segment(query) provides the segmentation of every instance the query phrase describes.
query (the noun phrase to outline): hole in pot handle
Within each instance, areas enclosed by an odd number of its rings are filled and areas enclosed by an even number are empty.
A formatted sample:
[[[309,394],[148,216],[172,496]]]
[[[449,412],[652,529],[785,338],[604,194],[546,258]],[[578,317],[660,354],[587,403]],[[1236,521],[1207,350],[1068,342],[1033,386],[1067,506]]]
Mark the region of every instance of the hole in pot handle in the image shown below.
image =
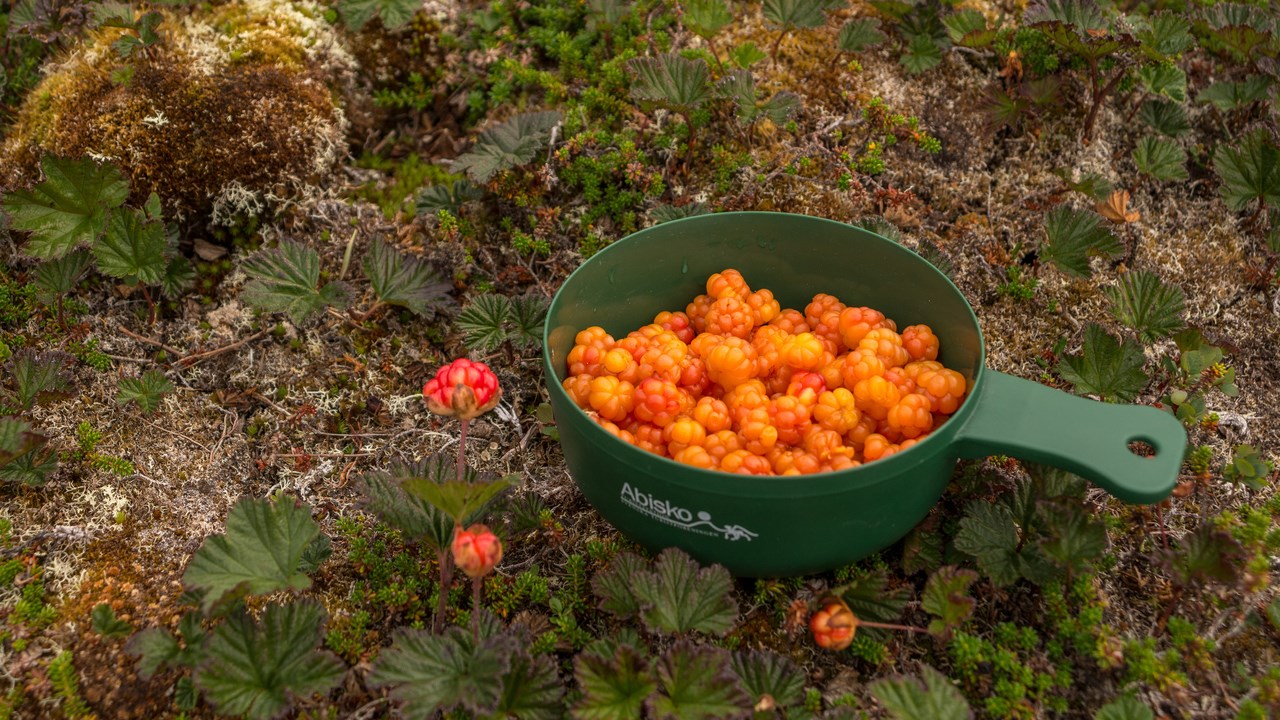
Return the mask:
[[[1034,382],[987,369],[976,394],[967,401],[975,405],[955,438],[960,457],[982,457],[995,454],[1004,454],[1065,469],[1086,478],[1118,498],[1131,503],[1155,503],[1167,497],[1175,486],[1187,443],[1185,428],[1171,415],[1153,407],[1104,403],[1081,398]],[[1140,455],[1129,447],[1134,441],[1152,447],[1154,455]]]

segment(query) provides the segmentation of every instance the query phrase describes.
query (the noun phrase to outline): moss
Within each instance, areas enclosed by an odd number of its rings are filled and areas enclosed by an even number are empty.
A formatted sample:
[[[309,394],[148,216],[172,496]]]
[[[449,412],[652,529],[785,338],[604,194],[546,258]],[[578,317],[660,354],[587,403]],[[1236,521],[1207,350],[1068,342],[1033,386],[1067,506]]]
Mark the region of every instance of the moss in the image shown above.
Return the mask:
[[[116,162],[129,178],[136,202],[155,190],[165,200],[169,211],[188,216],[213,213],[216,220],[239,211],[259,212],[266,207],[265,197],[283,197],[315,180],[338,159],[346,121],[334,98],[344,80],[341,69],[350,59],[339,50],[325,51],[323,24],[295,8],[309,5],[271,0],[255,0],[221,6],[208,17],[192,17],[183,22],[169,15],[163,23],[165,42],[152,57],[134,59],[131,81],[116,85],[110,76],[123,62],[104,46],[118,30],[104,29],[92,33],[31,94],[0,153],[0,170],[10,186],[33,182],[41,153],[90,157]]]

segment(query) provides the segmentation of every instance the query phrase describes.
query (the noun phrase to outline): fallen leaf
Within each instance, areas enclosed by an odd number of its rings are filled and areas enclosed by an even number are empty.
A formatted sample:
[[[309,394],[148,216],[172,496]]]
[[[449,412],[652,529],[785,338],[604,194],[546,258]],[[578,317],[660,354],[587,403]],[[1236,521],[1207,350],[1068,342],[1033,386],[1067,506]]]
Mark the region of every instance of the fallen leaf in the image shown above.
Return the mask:
[[[1129,211],[1128,206],[1131,194],[1126,190],[1116,190],[1109,195],[1106,200],[1098,202],[1095,207],[1098,213],[1108,220],[1114,223],[1133,223],[1138,221],[1142,215],[1136,211]]]

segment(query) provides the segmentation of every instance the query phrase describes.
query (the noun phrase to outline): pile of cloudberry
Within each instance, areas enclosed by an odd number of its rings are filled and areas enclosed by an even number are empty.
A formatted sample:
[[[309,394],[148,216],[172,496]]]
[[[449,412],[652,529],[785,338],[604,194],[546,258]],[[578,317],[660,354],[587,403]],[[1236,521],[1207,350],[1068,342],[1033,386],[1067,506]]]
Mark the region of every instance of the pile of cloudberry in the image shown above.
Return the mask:
[[[782,308],[769,289],[752,290],[738,270],[728,269],[708,277],[706,293],[698,296],[682,311],[661,311],[652,322],[617,341],[597,325],[579,332],[567,360],[569,374],[563,385],[571,398],[612,434],[643,449],[697,467],[735,473],[793,475],[843,469],[891,455],[918,442],[957,410],[968,389],[964,376],[937,363],[940,342],[927,325],[912,325],[898,333],[896,323],[870,307],[850,307],[828,294],[816,294],[803,311]]]

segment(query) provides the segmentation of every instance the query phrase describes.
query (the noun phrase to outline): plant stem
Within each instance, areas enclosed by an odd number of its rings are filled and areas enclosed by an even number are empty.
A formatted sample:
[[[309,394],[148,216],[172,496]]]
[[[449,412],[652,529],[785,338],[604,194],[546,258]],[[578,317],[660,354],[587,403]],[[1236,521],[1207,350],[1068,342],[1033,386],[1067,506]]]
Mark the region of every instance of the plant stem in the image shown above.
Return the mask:
[[[144,283],[141,288],[149,309],[149,319],[148,324],[153,326],[157,318],[156,306],[146,285]]]
[[[482,577],[474,577],[472,580],[472,592],[473,592],[471,613],[472,621],[473,639],[478,642],[479,638],[479,617],[483,579]]]
[[[774,63],[778,63],[778,53],[782,40],[787,35],[787,30],[783,29],[779,34],[777,39],[776,39],[770,54]]]
[[[897,624],[881,623],[859,620],[857,624],[863,627],[890,630],[895,630],[916,633],[924,633],[928,631],[924,628],[913,626],[909,626]]]
[[[1091,65],[1091,82],[1092,88],[1091,103],[1082,132],[1082,142],[1087,145],[1090,141],[1093,127],[1103,100],[1112,92],[1124,75],[1124,67],[1119,68],[1114,76],[1100,89],[1098,89],[1098,79],[1095,60]]]
[[[470,421],[464,418],[461,422],[461,427],[459,437],[459,446],[457,462],[457,478],[458,482],[465,482],[465,445],[468,425]],[[461,517],[458,522],[461,522]]]
[[[442,547],[438,552],[438,558],[440,585],[437,607],[432,626],[433,634],[440,634],[443,630],[444,619],[448,606],[448,593],[452,582],[453,568],[452,556],[448,547]]]

